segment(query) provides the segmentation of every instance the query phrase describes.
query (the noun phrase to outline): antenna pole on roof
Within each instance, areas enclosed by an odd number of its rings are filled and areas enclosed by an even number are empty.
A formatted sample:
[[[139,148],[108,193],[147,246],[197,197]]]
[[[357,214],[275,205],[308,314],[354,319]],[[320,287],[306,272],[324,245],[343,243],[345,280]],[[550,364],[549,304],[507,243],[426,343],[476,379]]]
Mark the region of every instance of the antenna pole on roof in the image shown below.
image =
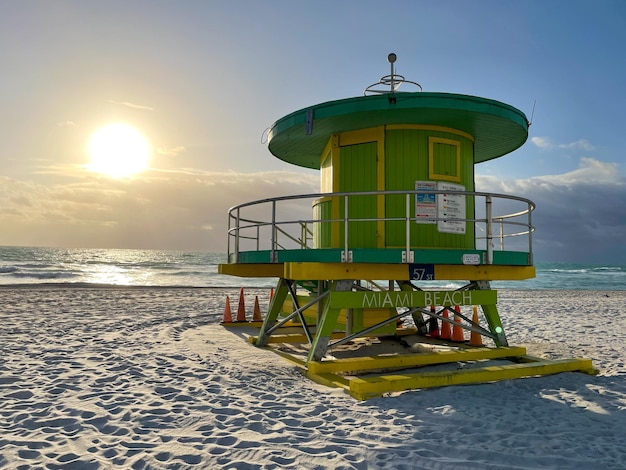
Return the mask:
[[[393,93],[395,90],[394,81],[395,77],[394,64],[397,59],[397,57],[395,53],[390,53],[387,59],[390,64],[390,91]]]
[[[395,63],[397,59],[397,55],[394,53],[389,53],[387,59],[390,64],[390,74],[382,77],[378,82],[367,87],[364,91],[364,95],[377,94],[388,94],[393,95],[400,87],[404,82],[418,87],[420,92],[423,88],[418,83],[408,80],[403,76],[395,73]],[[390,87],[388,88],[377,88],[381,85],[384,87]]]
[[[532,123],[534,116],[535,109],[536,103],[536,98],[533,103],[532,111],[531,113],[531,117],[529,121],[528,122],[528,126],[530,127]]]

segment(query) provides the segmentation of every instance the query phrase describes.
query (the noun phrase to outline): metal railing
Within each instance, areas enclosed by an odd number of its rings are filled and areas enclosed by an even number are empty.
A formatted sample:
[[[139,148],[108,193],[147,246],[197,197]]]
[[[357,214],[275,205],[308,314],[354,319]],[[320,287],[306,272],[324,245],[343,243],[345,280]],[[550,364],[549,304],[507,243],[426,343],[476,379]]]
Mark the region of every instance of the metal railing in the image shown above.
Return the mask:
[[[417,195],[435,195],[438,204],[443,195],[465,196],[466,201],[471,200],[474,214],[472,218],[462,218],[440,217],[435,213],[428,217],[427,223],[436,224],[474,224],[475,249],[486,250],[486,264],[492,264],[494,248],[504,250],[505,240],[514,237],[525,237],[527,241],[515,244],[528,254],[532,265],[532,212],[536,205],[529,199],[510,195],[467,191],[420,190],[407,191],[377,191],[321,193],[277,197],[248,202],[232,207],[228,212],[228,262],[239,262],[239,253],[251,251],[271,251],[270,262],[276,262],[278,252],[282,250],[305,250],[319,248],[313,245],[316,229],[327,223],[339,223],[344,227],[341,235],[342,261],[350,262],[350,231],[357,230],[360,222],[405,222],[405,241],[403,259],[410,261],[412,230],[416,230],[425,221],[416,216]],[[362,196],[386,197],[391,196],[404,196],[401,210],[397,209],[397,213],[404,213],[403,217],[350,218],[351,201]],[[296,214],[311,213],[311,205],[322,198],[341,203],[342,216],[338,218],[298,218]],[[498,233],[494,235],[494,227]]]

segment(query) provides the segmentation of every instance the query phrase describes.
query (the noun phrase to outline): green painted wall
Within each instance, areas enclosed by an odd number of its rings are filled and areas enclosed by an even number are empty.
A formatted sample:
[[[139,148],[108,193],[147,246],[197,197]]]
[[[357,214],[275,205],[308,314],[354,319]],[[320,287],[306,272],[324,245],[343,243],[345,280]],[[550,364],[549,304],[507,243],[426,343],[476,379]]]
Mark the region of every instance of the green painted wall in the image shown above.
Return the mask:
[[[473,143],[470,139],[452,133],[429,130],[407,129],[387,130],[385,134],[385,190],[414,190],[416,181],[446,181],[436,176],[430,179],[429,138],[434,137],[459,142],[460,146],[460,181],[449,181],[464,186],[467,191],[474,191]],[[415,248],[427,247],[448,248],[474,248],[474,224],[467,223],[465,235],[442,233],[438,232],[437,225],[413,223],[411,229],[411,246]],[[440,174],[456,175],[456,148],[451,145],[436,146],[435,151],[444,150],[444,154],[434,159],[434,172]],[[405,222],[386,222],[385,239],[387,247],[405,247]],[[385,217],[405,217],[405,196],[391,196],[385,199]],[[466,198],[466,218],[474,218],[474,198]],[[450,152],[454,149],[454,155]]]
[[[414,190],[416,181],[445,181],[465,186],[467,191],[474,191],[473,143],[469,138],[450,132],[422,129],[392,129],[384,132],[384,190]],[[375,191],[380,187],[378,167],[379,159],[377,141],[339,147],[338,157],[333,162],[334,168],[323,170],[329,175],[337,171],[338,177],[334,182],[333,192]],[[385,221],[383,234],[377,234],[377,222],[363,221],[351,221],[349,233],[348,248],[378,248],[378,238],[384,236],[384,247],[406,247],[406,226],[404,221]],[[475,248],[474,223],[466,223],[466,234],[439,233],[436,224],[419,224],[411,221],[411,248]],[[340,248],[344,247],[343,222],[317,224],[314,237],[316,248]],[[350,198],[348,213],[350,219],[374,219],[378,217],[377,196],[356,196]],[[332,218],[333,204],[340,209],[333,214],[343,219],[345,210],[343,198],[324,198],[314,203],[314,217],[328,220]],[[404,218],[406,214],[406,195],[389,195],[384,198],[384,218]],[[474,199],[466,197],[466,219],[474,218]],[[434,158],[430,158],[430,138],[440,139],[433,144]],[[415,208],[415,198],[411,197],[410,203],[413,215]],[[457,165],[457,148],[460,163]],[[449,181],[456,178],[460,181]]]

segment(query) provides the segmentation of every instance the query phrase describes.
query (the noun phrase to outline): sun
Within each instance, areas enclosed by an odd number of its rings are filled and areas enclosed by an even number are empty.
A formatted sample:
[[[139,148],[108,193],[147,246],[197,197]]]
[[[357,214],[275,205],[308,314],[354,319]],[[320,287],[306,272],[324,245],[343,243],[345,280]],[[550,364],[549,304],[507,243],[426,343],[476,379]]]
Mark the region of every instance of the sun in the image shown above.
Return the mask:
[[[150,147],[145,137],[135,128],[126,124],[111,124],[97,130],[91,137],[89,144],[89,152],[91,163],[87,166],[91,170],[116,178],[128,177],[145,170],[148,166],[150,154]]]

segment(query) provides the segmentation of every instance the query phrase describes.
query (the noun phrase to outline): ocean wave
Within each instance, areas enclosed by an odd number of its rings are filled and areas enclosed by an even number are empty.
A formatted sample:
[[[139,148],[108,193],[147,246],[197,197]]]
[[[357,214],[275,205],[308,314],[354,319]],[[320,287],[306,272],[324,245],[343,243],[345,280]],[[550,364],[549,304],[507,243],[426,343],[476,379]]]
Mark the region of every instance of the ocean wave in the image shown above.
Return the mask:
[[[180,271],[167,273],[168,276],[177,276],[198,277],[203,277],[222,276],[215,270],[211,271],[203,270],[201,271]]]
[[[25,278],[42,279],[40,280],[49,279],[66,279],[79,277],[75,274],[70,272],[37,272],[39,273],[31,272],[20,272],[22,271],[12,273],[12,276],[18,278]]]
[[[18,271],[18,268],[14,266],[0,266],[0,274],[9,274]]]
[[[556,268],[548,269],[543,270],[543,272],[558,275],[587,275],[591,276],[600,275],[622,275],[626,274],[626,272],[620,267],[594,267],[592,268],[584,268],[560,269]],[[538,272],[542,272],[542,270],[538,270]]]
[[[576,269],[565,269],[551,268],[553,269],[548,269],[545,271],[555,273],[574,274],[583,274],[588,272],[588,270],[584,268]]]
[[[604,273],[602,272],[611,273],[623,274],[625,273],[621,266],[604,266],[600,267],[596,267],[591,270],[594,272]]]

